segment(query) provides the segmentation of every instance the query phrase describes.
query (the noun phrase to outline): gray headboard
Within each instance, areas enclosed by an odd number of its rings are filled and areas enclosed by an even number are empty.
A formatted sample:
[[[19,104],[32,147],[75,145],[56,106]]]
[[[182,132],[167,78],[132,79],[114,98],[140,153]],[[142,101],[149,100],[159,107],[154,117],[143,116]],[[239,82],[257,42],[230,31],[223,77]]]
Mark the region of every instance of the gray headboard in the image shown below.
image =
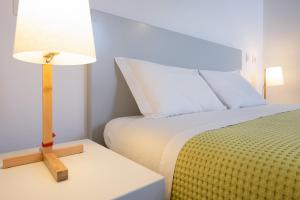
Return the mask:
[[[242,61],[242,54],[241,50],[236,49],[174,32],[151,26],[142,23],[93,10],[92,17],[94,32],[97,55],[97,62],[88,67],[88,120],[90,136],[95,140],[103,144],[103,130],[106,123],[114,118],[139,114],[139,110],[129,89],[121,73],[114,62],[114,57],[121,56],[142,59],[168,65],[185,67],[206,69],[227,71],[240,69]]]

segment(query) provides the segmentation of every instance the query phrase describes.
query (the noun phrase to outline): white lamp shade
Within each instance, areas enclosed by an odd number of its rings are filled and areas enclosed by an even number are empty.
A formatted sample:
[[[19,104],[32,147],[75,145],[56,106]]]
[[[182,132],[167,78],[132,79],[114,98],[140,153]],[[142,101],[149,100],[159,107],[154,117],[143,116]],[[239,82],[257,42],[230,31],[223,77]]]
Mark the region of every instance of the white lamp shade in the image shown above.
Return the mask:
[[[19,4],[14,49],[13,57],[26,62],[44,64],[45,60],[43,56],[49,53],[59,53],[50,63],[54,65],[76,65],[92,63],[96,61],[96,58],[89,3],[89,0],[19,0]]]
[[[267,86],[275,86],[282,85],[284,84],[284,80],[283,76],[282,67],[278,66],[274,66],[276,67],[271,67],[266,69],[266,82]]]

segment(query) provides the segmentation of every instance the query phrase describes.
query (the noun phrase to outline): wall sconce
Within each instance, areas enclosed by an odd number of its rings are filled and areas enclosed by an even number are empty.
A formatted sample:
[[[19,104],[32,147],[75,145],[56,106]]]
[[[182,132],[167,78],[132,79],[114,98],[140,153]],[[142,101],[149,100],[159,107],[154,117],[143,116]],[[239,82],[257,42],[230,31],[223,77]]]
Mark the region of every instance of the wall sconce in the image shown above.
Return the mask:
[[[283,73],[282,68],[281,66],[273,66],[275,67],[270,67],[265,69],[264,86],[264,96],[266,100],[266,94],[267,86],[276,86],[283,85],[284,83]]]

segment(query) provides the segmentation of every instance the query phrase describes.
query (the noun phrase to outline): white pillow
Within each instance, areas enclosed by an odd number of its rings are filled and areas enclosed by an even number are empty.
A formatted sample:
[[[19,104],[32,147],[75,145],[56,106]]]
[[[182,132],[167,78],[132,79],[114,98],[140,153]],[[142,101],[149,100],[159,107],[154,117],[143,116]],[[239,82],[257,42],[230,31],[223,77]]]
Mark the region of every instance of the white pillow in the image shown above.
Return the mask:
[[[199,74],[198,70],[194,69],[187,69],[183,68],[166,66],[150,62],[120,57],[115,59],[136,101],[141,113],[145,116],[156,117],[170,116],[174,115],[197,112],[204,111],[217,110],[226,109]]]
[[[262,97],[250,84],[247,80],[243,78],[240,74],[232,72],[224,72],[214,71],[200,70],[200,73],[223,103],[229,108],[231,109],[247,107],[262,105],[266,104],[265,100]]]

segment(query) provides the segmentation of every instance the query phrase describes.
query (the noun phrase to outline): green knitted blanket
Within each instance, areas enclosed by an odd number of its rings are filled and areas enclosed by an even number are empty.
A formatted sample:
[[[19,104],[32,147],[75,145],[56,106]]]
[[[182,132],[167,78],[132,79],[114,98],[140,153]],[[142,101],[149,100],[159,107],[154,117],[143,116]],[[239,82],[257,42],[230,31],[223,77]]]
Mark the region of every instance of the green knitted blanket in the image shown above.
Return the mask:
[[[231,199],[276,200],[291,199],[300,200],[300,110],[296,110],[265,117],[216,130],[212,130],[198,135],[189,140],[182,149],[178,157],[176,164],[173,181],[171,199],[175,200],[180,199],[211,199],[215,200],[222,199]]]

